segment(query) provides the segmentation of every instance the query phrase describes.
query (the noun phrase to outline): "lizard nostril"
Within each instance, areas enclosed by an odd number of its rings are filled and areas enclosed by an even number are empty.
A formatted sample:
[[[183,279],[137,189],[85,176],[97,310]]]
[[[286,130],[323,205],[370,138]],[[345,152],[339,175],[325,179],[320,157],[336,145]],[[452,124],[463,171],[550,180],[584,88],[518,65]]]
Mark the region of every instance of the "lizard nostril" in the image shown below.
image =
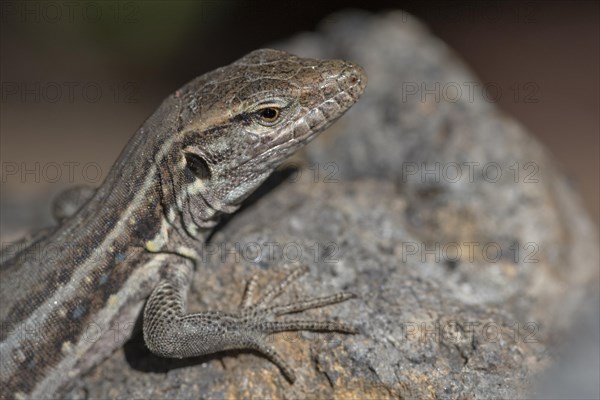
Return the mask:
[[[358,65],[347,61],[344,70],[337,81],[342,82],[347,88],[359,95],[363,92],[366,86],[367,81],[367,77],[366,73],[364,69]]]

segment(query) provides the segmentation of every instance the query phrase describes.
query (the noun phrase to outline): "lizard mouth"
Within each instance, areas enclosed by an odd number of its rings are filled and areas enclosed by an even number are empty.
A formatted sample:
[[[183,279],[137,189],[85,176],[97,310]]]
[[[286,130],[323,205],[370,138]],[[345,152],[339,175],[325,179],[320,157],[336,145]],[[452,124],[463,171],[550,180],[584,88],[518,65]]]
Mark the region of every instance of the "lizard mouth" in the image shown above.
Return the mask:
[[[345,67],[336,79],[336,81],[339,91],[321,103],[312,108],[306,116],[309,128],[309,133],[305,138],[297,137],[301,139],[309,140],[320,133],[339,118],[355,104],[363,93],[367,84],[367,75],[363,68],[356,64],[345,61]]]

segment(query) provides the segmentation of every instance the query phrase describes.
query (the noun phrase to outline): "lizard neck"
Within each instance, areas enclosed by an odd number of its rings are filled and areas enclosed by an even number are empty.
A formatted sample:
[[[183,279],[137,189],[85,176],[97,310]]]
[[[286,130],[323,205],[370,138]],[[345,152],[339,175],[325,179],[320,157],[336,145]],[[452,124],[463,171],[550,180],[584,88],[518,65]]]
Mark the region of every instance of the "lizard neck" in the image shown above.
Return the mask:
[[[76,312],[78,322],[91,318],[96,310],[102,308],[105,301],[120,290],[134,271],[143,268],[154,252],[171,252],[193,257],[193,248],[199,249],[198,241],[208,236],[209,229],[200,231],[195,239],[183,234],[170,223],[165,215],[165,203],[161,167],[167,167],[157,160],[159,155],[168,153],[168,140],[177,128],[179,102],[168,99],[144,124],[132,138],[109,173],[104,182],[82,209],[49,235],[36,242],[3,265],[0,287],[0,322],[6,321],[15,324],[27,321],[43,326],[50,312],[59,312],[51,304],[58,304],[67,309],[71,306],[68,299],[94,298],[95,303],[81,312]],[[1,282],[18,282],[19,286],[28,289],[22,291]]]

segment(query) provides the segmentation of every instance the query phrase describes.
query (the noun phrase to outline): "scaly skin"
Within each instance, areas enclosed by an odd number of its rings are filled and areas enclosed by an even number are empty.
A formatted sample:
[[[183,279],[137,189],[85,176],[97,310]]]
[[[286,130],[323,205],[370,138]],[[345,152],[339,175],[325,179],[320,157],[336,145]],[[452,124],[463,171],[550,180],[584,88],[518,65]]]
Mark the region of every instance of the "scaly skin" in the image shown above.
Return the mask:
[[[19,249],[0,268],[0,319],[3,331],[0,346],[1,398],[46,398],[109,355],[132,334],[133,324],[147,299],[143,320],[144,339],[150,350],[161,356],[188,357],[231,349],[254,349],[262,352],[278,365],[291,382],[295,375],[278,354],[264,343],[265,334],[286,330],[354,331],[343,323],[312,321],[272,321],[273,317],[344,301],[352,296],[344,292],[317,299],[302,300],[286,306],[266,306],[306,269],[295,270],[277,287],[268,291],[253,307],[251,299],[255,284],[250,284],[241,310],[231,314],[212,312],[186,315],[184,303],[196,260],[201,260],[201,246],[223,213],[233,213],[282,161],[313,139],[354,104],[366,87],[366,75],[359,66],[345,61],[304,59],[276,50],[256,50],[234,63],[196,78],[167,98],[131,139],[101,186],[94,192],[88,190],[83,206],[73,215],[60,213],[61,226],[29,241],[27,249]]]

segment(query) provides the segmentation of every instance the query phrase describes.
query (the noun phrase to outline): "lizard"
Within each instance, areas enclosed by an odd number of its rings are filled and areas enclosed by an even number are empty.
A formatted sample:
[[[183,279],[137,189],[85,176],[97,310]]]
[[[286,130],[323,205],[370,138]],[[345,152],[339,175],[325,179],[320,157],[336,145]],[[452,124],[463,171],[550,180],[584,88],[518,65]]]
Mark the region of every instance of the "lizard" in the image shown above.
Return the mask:
[[[129,338],[135,331],[131,322],[141,317],[144,342],[150,351],[162,357],[183,358],[234,350],[258,351],[272,361],[292,384],[295,379],[294,372],[280,354],[266,342],[265,336],[274,332],[304,330],[355,333],[356,328],[340,321],[300,320],[275,320],[275,317],[342,302],[355,296],[349,292],[297,300],[285,305],[270,305],[290,284],[308,271],[306,267],[292,269],[288,276],[255,300],[256,278],[249,279],[240,309],[234,312],[214,311],[186,314],[186,299],[194,270],[201,257],[202,246],[224,214],[232,214],[285,159],[300,149],[345,113],[357,101],[367,86],[365,69],[349,61],[302,58],[279,50],[257,49],[231,64],[197,77],[166,98],[134,134],[97,190],[88,190],[78,210],[61,213],[59,225],[28,241],[27,247],[14,252],[0,267],[0,337],[0,398],[17,399],[49,397],[112,353],[120,345],[109,332],[116,326],[123,327],[120,334]]]

